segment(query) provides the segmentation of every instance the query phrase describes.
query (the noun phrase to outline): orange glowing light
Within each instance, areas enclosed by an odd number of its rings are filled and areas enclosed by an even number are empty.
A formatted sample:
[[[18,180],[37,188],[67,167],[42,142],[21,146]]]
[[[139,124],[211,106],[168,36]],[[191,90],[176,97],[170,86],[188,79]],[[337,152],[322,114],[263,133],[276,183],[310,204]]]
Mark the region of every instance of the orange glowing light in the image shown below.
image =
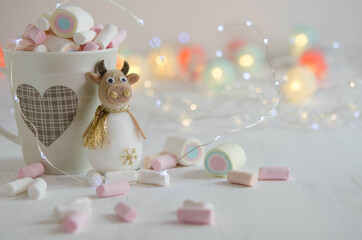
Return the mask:
[[[117,56],[117,60],[116,67],[118,69],[122,69],[122,68],[124,64],[124,59],[122,55],[118,54]]]
[[[179,62],[181,69],[182,72],[185,73],[187,72],[187,67],[189,60],[190,62],[191,54],[191,49],[189,48],[184,48],[180,50],[179,55]]]
[[[205,66],[205,55],[204,51],[201,47],[197,46],[185,46],[180,49],[180,50],[178,54],[178,60],[180,68],[180,72],[186,77],[191,79],[193,81],[197,81],[201,80],[201,76]]]
[[[299,61],[301,65],[305,66],[311,70],[316,76],[317,77],[319,84],[325,76],[327,71],[327,64],[325,59],[322,53],[318,50],[315,49],[311,49],[304,52]]]
[[[0,44],[0,67],[4,68],[5,66],[5,62],[4,55],[2,50],[2,46]],[[0,73],[0,78],[2,75],[2,73]]]

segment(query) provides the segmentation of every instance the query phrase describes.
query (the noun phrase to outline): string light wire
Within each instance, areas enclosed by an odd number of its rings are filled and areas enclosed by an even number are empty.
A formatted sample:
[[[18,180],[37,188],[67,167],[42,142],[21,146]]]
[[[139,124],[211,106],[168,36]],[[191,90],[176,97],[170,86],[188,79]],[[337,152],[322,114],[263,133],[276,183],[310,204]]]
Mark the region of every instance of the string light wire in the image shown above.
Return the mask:
[[[231,129],[224,132],[218,135],[211,140],[195,147],[180,157],[178,160],[182,159],[197,149],[203,147],[213,144],[217,142],[221,139],[229,135],[237,133],[243,130],[246,130],[255,127],[264,122],[267,118],[273,117],[280,100],[280,84],[279,80],[278,80],[270,59],[269,45],[269,41],[259,29],[253,25],[251,21],[246,21],[244,24],[240,23],[233,23],[225,25],[219,25],[217,29],[220,33],[227,27],[244,27],[251,28],[260,37],[264,44],[267,64],[270,69],[273,79],[277,94],[276,100],[271,109],[267,113],[262,115],[260,119],[244,127],[240,128]]]
[[[315,128],[316,124],[323,123],[324,120],[328,120],[328,125],[332,125],[336,124],[336,120],[342,120],[337,114],[343,115],[345,110],[349,108],[347,103],[342,103],[342,99],[347,96],[350,96],[348,92],[352,90],[356,101],[352,102],[356,109],[352,109],[352,114],[346,113],[353,118],[359,118],[359,111],[354,103],[358,103],[360,99],[360,94],[358,86],[362,85],[362,81],[355,79],[356,77],[349,76],[353,79],[347,82],[331,82],[331,84],[324,84],[321,88],[320,86],[316,93],[304,99],[299,104],[285,105],[280,105],[279,110],[279,115],[281,120],[291,125],[296,126],[307,124],[308,128],[319,129],[319,127]],[[316,110],[306,109],[311,106],[314,106],[313,102],[318,96],[322,96],[326,92],[330,92],[340,90],[333,99],[329,99],[328,102],[331,107],[330,109],[322,112]],[[275,69],[282,69],[287,66],[293,66],[297,64],[297,60],[290,56],[280,56],[272,59],[272,63]],[[333,48],[335,48],[334,46],[337,42],[333,42]]]

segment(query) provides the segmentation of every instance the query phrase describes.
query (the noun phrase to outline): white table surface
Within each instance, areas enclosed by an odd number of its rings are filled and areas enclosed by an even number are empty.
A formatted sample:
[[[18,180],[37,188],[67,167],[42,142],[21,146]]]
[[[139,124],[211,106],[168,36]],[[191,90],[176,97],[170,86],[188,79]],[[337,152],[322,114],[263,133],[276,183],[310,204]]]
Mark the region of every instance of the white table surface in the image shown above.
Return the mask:
[[[257,173],[260,166],[288,166],[291,170],[291,179],[287,181],[260,181],[252,188],[228,184],[225,179],[213,177],[206,172],[202,165],[191,167],[178,167],[168,171],[171,177],[171,187],[164,187],[136,184],[131,186],[131,191],[125,196],[102,199],[96,197],[94,188],[83,185],[65,176],[44,176],[49,186],[46,194],[41,200],[30,200],[25,194],[12,198],[0,197],[0,239],[8,240],[19,239],[186,239],[326,239],[362,239],[362,124],[360,119],[351,124],[326,130],[308,131],[276,127],[272,124],[260,128],[250,129],[242,134],[230,136],[219,142],[232,141],[240,144],[246,150],[247,158],[244,170]],[[80,196],[86,196],[92,198],[94,214],[86,229],[81,233],[74,235],[65,233],[53,214],[54,207]],[[177,220],[176,211],[185,199],[191,199],[210,202],[215,205],[216,222],[214,226],[181,225]],[[0,193],[6,182],[16,179],[16,171],[24,165],[20,147],[0,137]],[[150,122],[144,126],[149,138],[144,144],[144,155],[159,151],[165,139],[174,133],[169,130],[160,130],[158,123]],[[12,130],[16,130],[15,121],[9,112],[11,108],[7,82],[0,78],[1,106],[0,124]],[[113,208],[118,201],[124,201],[138,210],[140,219],[134,223],[122,223],[115,216]],[[196,131],[186,130],[180,134],[188,135],[207,141],[214,133],[218,133],[217,129],[200,129]],[[141,120],[143,113],[134,112]]]

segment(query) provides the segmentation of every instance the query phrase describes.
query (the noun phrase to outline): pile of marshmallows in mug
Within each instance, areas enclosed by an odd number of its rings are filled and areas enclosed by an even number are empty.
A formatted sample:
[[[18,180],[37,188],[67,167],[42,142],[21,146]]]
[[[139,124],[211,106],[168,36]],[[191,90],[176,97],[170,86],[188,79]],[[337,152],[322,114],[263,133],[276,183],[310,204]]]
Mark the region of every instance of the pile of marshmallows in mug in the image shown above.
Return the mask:
[[[45,13],[36,20],[35,24],[31,24],[27,26],[21,39],[11,39],[7,41],[5,47],[9,49],[15,49],[21,51],[50,52],[63,52],[86,51],[94,51],[112,48],[118,48],[121,43],[123,42],[127,35],[126,31],[123,29],[118,29],[114,24],[108,24],[103,27],[101,24],[94,25],[93,17],[88,12],[77,6],[66,6],[58,8],[52,12]]]
[[[286,167],[261,167],[259,170],[259,175],[239,170],[245,165],[246,158],[245,153],[240,145],[233,143],[224,143],[208,151],[204,158],[204,149],[198,139],[175,136],[171,136],[166,141],[161,152],[146,157],[144,161],[144,169],[136,170],[127,170],[107,172],[104,177],[106,183],[98,185],[96,189],[97,197],[104,198],[125,195],[130,191],[130,183],[138,183],[151,184],[163,186],[169,186],[170,182],[170,176],[165,170],[175,167],[177,165],[190,166],[195,165],[204,160],[205,169],[214,176],[227,178],[228,182],[250,187],[256,186],[257,180],[288,180],[290,175],[290,170]],[[18,173],[19,179],[6,184],[3,192],[10,197],[27,191],[31,199],[38,199],[46,192],[46,182],[42,179],[38,177],[44,173],[44,166],[40,162],[31,164],[20,169]],[[73,233],[78,232],[85,227],[92,213],[91,199],[83,197],[56,207],[55,210],[58,220],[63,224],[65,231]],[[182,223],[212,225],[215,221],[215,213],[213,204],[188,199],[184,201],[183,206],[177,210],[178,220]],[[123,221],[128,222],[132,222],[136,221],[138,214],[137,210],[128,205],[123,202],[119,202],[114,208],[115,213]],[[87,180],[94,184],[90,177],[94,174],[87,174]]]

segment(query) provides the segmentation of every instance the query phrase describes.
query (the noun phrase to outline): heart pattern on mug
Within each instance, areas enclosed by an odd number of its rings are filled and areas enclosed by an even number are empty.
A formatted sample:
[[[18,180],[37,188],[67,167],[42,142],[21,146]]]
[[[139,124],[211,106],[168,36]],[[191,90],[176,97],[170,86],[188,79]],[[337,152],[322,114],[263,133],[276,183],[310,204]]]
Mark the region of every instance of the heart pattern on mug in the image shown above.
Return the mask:
[[[23,120],[31,131],[36,135],[35,127],[38,133],[38,138],[45,146],[49,147],[55,140],[59,138],[70,125],[75,117],[78,107],[78,100],[74,91],[68,87],[62,86],[55,86],[48,88],[42,96],[40,94],[33,86],[26,84],[20,84],[16,91],[17,98],[19,99],[20,108],[23,113]]]

